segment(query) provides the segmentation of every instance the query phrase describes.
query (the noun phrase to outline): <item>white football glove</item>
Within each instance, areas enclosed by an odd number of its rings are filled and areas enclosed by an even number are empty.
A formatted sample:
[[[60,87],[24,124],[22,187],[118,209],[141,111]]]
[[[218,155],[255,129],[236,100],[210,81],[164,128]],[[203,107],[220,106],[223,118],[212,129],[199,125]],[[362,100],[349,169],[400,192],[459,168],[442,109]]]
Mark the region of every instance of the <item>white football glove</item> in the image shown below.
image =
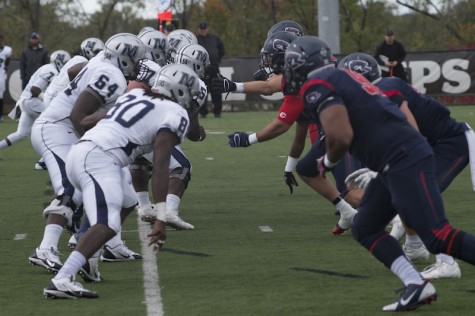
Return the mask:
[[[378,173],[370,170],[371,169],[365,168],[361,168],[350,174],[345,180],[346,185],[351,189],[365,189],[369,183],[372,179],[376,178],[376,177]]]
[[[156,219],[156,216],[157,212],[154,204],[146,204],[138,207],[137,211],[140,218],[143,222],[155,223]]]

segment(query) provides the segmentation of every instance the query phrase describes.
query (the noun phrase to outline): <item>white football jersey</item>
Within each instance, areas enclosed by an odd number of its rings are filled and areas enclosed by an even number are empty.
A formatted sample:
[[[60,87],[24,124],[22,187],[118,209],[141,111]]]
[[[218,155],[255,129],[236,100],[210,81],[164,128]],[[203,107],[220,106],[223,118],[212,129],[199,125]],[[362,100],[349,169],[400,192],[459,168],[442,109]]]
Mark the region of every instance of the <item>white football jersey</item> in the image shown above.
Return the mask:
[[[200,109],[205,103],[206,105],[207,97],[207,87],[203,80],[199,79],[200,88],[199,92],[200,93],[196,96],[192,98],[195,99],[199,105]]]
[[[69,84],[70,80],[69,81],[68,70],[78,64],[83,63],[88,61],[87,58],[80,55],[77,55],[70,59],[61,69],[59,73],[52,81],[44,93],[43,100],[45,106],[48,106],[52,99]]]
[[[32,98],[31,87],[35,86],[42,90],[40,91],[45,91],[53,79],[55,77],[59,74],[55,66],[51,64],[46,64],[42,66],[33,74],[24,90],[22,92],[20,99]]]
[[[81,139],[91,141],[116,158],[120,163],[123,168],[135,160],[136,157],[153,151],[153,143],[158,132],[162,130],[166,130],[176,135],[180,143],[183,142],[189,126],[189,118],[186,110],[178,104],[172,101],[147,95],[143,89],[133,89],[118,99],[114,107],[108,111],[107,115],[98,122],[96,126],[85,133]]]
[[[102,100],[102,109],[107,109],[113,106],[118,97],[122,95],[126,91],[127,83],[125,78],[120,69],[107,61],[103,60],[103,51],[91,59],[88,63],[72,81],[54,98],[46,109],[38,119],[48,121],[58,121],[69,117],[72,109],[79,95],[87,88],[94,90]]]

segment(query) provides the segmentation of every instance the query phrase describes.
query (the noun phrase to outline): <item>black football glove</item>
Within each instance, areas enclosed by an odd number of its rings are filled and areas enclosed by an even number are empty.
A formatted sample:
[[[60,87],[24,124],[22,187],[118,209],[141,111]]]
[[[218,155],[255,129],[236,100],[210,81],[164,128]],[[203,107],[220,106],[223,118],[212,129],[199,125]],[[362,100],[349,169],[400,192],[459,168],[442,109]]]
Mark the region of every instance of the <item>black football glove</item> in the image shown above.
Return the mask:
[[[249,142],[249,136],[247,133],[243,132],[236,132],[232,134],[230,134],[228,135],[230,147],[247,147],[251,145]]]
[[[259,81],[266,81],[268,79],[269,75],[265,69],[260,69],[254,73],[253,76],[254,80]]]
[[[219,93],[231,92],[236,91],[236,83],[220,75],[216,76],[218,77],[212,79],[211,91],[216,92],[221,92]]]
[[[284,179],[287,186],[289,187],[291,195],[293,192],[293,186],[298,186],[298,184],[292,172],[284,172]]]

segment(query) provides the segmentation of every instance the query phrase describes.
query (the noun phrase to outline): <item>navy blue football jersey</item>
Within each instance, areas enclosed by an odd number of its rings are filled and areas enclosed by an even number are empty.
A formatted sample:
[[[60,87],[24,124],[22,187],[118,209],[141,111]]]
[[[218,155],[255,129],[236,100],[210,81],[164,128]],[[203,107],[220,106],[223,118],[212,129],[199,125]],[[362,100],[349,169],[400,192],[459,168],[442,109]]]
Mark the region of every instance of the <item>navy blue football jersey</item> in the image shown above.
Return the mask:
[[[421,94],[415,90],[412,86],[399,78],[395,77],[388,77],[381,80],[375,84],[394,102],[400,106],[403,101],[408,101],[408,106],[416,121],[421,134],[426,137],[430,145],[434,145],[439,139],[453,136],[465,132],[468,128],[465,124],[457,122],[455,119],[451,118],[449,109],[434,98]]]
[[[336,104],[343,104],[347,109],[354,134],[353,141],[350,147],[350,153],[371,169],[377,171],[386,171],[391,165],[405,160],[405,164],[412,164],[411,159],[418,159],[432,154],[432,150],[423,136],[409,125],[404,115],[398,108],[396,104],[389,100],[378,87],[372,84],[359,73],[341,69],[329,69],[317,73],[309,77],[305,84],[300,90],[299,94],[303,101],[305,109],[316,112],[318,118],[320,112],[326,108]],[[411,158],[406,157],[409,152],[417,154]]]

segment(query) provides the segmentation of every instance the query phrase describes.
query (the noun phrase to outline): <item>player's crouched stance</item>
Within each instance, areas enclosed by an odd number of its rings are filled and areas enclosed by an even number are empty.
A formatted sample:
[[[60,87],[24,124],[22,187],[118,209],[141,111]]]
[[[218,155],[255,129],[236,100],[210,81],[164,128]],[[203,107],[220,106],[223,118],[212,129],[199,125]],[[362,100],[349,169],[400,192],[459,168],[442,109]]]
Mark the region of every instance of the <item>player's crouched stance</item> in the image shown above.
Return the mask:
[[[135,89],[119,98],[115,105],[97,125],[84,134],[77,144],[72,147],[66,162],[66,173],[72,184],[88,198],[84,200],[84,208],[91,225],[88,231],[80,238],[76,247],[57,274],[44,290],[45,296],[55,298],[98,298],[98,293],[85,289],[80,283],[75,281],[75,276],[87,260],[91,256],[120,229],[120,212],[124,195],[134,189],[124,181],[122,170],[141,155],[153,152],[152,192],[155,203],[152,209],[156,211],[153,231],[150,235],[149,245],[158,251],[164,245],[166,237],[166,197],[168,189],[169,174],[168,169],[171,153],[174,147],[183,141],[189,126],[189,117],[185,109],[194,95],[199,93],[198,78],[194,72],[184,65],[172,64],[162,68],[150,92],[140,89]]]

